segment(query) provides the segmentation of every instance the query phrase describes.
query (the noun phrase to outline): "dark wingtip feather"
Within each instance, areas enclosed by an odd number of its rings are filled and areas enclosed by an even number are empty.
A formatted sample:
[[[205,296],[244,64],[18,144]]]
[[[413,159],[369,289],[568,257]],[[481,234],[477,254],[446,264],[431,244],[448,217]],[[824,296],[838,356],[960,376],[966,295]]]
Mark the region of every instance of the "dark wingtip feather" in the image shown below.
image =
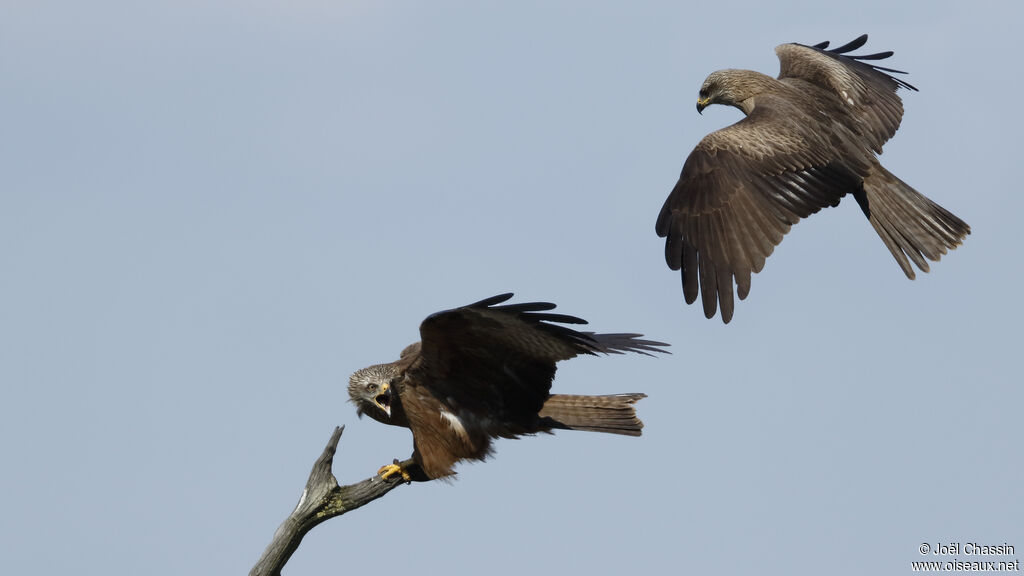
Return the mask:
[[[572,343],[578,353],[593,354],[599,353],[610,354],[617,354],[631,352],[652,356],[651,352],[670,353],[662,347],[669,347],[667,343],[642,339],[642,334],[631,333],[613,334],[601,334],[577,331],[560,324],[588,324],[586,320],[570,315],[545,312],[556,308],[555,304],[547,302],[532,302],[493,306],[506,301],[513,296],[511,292],[483,300],[469,306],[475,308],[488,308],[494,311],[513,315],[522,320],[530,323],[544,331]]]
[[[868,41],[868,34],[862,34],[862,35],[842,46],[828,51],[837,54],[843,54],[857,49],[863,46]]]
[[[514,293],[510,292],[493,296],[466,306],[472,308],[487,307],[504,302],[513,297]]]
[[[585,333],[580,332],[559,324],[587,324],[586,320],[570,315],[546,312],[556,308],[556,304],[549,302],[530,302],[496,306],[512,297],[513,293],[506,293],[480,301],[466,307],[469,308],[486,308],[490,310],[514,316],[548,333],[572,343],[577,347],[580,353],[593,353],[594,343],[591,337]]]
[[[589,324],[586,320],[574,316],[561,314],[549,314],[527,313],[521,313],[520,315],[524,318],[540,322],[551,322],[567,324]],[[504,310],[505,306],[500,308]]]
[[[662,349],[670,346],[670,344],[657,341],[642,339],[643,334],[633,333],[624,333],[602,334],[589,332],[582,333],[594,342],[593,351],[605,354],[621,354],[627,352],[632,352],[648,356],[653,356],[652,352],[670,354],[668,350]]]
[[[893,74],[908,74],[905,71],[873,65],[867,61],[881,60],[891,57],[895,52],[887,51],[864,55],[853,55],[849,53],[863,46],[867,42],[868,34],[862,35],[842,46],[827,51],[828,42],[820,43],[809,47],[819,50],[836,58],[846,58],[884,74],[891,79],[900,87],[914,91],[919,91],[916,87],[903,80],[890,75]]]
[[[893,56],[894,52],[890,50],[873,54],[856,56],[855,58],[859,60],[878,60],[887,58]]]
[[[531,312],[552,310],[557,307],[555,304],[550,302],[527,302],[529,303],[510,304],[494,308],[516,313],[523,312]]]

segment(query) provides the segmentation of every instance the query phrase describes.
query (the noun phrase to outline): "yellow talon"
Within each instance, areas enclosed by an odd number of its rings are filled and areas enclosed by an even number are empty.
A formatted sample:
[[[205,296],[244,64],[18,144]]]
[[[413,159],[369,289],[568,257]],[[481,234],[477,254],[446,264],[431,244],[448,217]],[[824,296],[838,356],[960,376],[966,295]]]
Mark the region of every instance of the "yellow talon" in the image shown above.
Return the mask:
[[[412,481],[411,475],[403,468],[397,464],[390,464],[382,467],[378,470],[378,474],[385,480],[388,480],[396,474],[400,474],[404,481],[408,483]]]

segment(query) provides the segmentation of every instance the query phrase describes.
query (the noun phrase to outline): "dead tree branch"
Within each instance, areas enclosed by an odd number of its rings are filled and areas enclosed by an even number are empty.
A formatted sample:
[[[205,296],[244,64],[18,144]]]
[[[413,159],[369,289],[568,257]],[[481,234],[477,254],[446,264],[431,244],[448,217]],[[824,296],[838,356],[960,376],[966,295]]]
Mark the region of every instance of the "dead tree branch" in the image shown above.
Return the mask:
[[[375,476],[352,485],[339,486],[332,472],[333,459],[344,427],[336,427],[322,454],[314,464],[305,488],[294,511],[286,518],[277,530],[262,556],[250,572],[250,576],[280,576],[281,570],[298,547],[304,535],[317,525],[329,519],[360,507],[383,496],[404,482],[399,474],[388,480]],[[401,465],[409,465],[412,461],[406,461]]]

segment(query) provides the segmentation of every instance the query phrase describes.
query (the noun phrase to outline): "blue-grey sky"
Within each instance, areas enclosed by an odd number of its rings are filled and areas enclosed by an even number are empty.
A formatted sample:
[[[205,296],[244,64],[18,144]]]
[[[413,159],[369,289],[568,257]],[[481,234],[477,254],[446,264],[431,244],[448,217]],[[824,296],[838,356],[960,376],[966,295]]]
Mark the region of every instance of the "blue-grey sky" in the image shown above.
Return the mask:
[[[356,417],[344,389],[352,370],[395,359],[427,314],[512,290],[519,301],[551,300],[598,331],[638,331],[673,344],[673,356],[580,358],[560,367],[554,390],[573,393],[645,392],[641,439],[572,432],[498,443],[493,461],[460,466],[458,482],[412,485],[312,531],[284,571],[291,575],[414,569],[455,574],[593,573],[736,574],[897,574],[909,572],[922,542],[1009,543],[1024,551],[1021,358],[1020,157],[1019,9],[1006,2],[517,3],[322,1],[37,2],[0,2],[0,427],[3,558],[10,573],[222,574],[247,572],[291,508],[334,425],[346,425],[334,471],[342,483],[356,482],[412,448],[409,432]],[[888,65],[910,72],[904,122],[881,159],[891,171],[971,224],[968,242],[912,282],[906,279],[853,201],[794,226],[726,327],[683,302],[678,274],[667,270],[653,222],[687,154],[703,135],[741,118],[734,108],[693,109],[697,91],[708,72],[732,66],[777,74],[777,43],[845,42],[866,31],[871,51],[896,50]]]

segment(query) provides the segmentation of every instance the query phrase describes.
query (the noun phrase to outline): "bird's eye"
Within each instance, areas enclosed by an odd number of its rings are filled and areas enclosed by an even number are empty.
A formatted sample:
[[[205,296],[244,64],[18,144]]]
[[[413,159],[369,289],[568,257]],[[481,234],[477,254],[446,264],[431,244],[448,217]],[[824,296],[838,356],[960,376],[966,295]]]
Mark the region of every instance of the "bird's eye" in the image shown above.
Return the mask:
[[[376,385],[375,383],[368,383],[365,387],[366,391],[371,391],[375,390],[377,386]]]
[[[703,99],[703,98],[707,98],[708,94],[706,89],[701,89],[699,92],[699,97]]]

